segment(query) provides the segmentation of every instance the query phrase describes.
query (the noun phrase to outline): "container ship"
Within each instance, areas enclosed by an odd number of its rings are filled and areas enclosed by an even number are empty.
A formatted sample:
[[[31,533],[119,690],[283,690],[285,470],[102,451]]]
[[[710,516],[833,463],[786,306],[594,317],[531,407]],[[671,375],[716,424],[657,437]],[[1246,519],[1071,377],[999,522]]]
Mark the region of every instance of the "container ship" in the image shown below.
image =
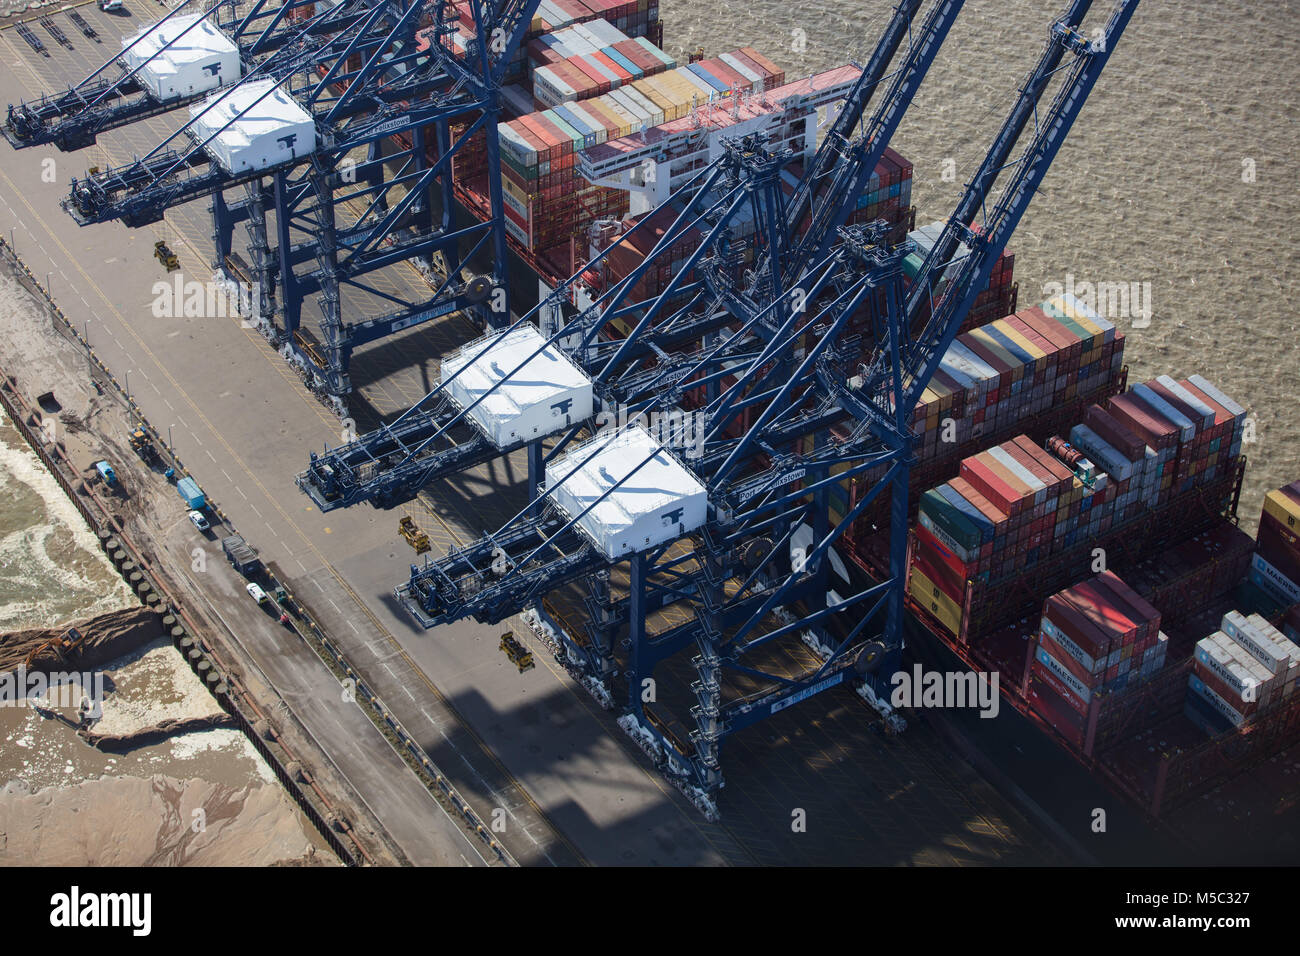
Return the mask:
[[[571,289],[569,302],[582,308],[590,297],[634,271],[677,213],[669,200],[720,152],[722,140],[762,131],[771,145],[792,150],[794,158],[782,172],[782,186],[789,197],[818,145],[818,131],[834,114],[862,70],[851,64],[796,80],[760,51],[746,46],[708,58],[699,50],[682,65],[662,50],[664,26],[656,2],[614,3],[541,2],[523,44],[509,66],[502,104],[510,118],[498,124],[506,233],[513,261],[512,290],[521,306],[535,304],[611,245],[616,246]],[[902,155],[888,148],[848,222],[887,221],[894,243],[911,234],[919,249],[907,265],[914,276],[939,229],[914,230],[916,211],[911,204],[913,166]],[[483,136],[479,134],[452,156],[455,195],[468,214],[485,221],[491,215]],[[980,324],[1015,310],[1014,256],[1007,253],[972,309],[966,324]],[[660,264],[633,289],[639,301],[659,295],[701,236],[692,228],[680,236],[678,259]],[[459,3],[456,33],[439,39],[430,28],[416,35],[422,46],[442,41],[461,57],[474,36],[469,5]],[[752,263],[752,217],[736,237],[739,270]],[[622,241],[621,236],[647,217],[653,220]],[[451,129],[457,138],[472,124],[472,118]],[[437,145],[429,146],[429,161],[437,161]]]

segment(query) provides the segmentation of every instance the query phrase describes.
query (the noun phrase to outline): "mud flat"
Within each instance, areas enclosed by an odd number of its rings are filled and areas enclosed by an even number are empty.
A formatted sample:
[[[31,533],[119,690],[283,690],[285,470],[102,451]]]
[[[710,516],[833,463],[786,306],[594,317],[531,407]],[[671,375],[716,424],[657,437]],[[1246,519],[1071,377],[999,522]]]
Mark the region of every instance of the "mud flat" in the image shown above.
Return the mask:
[[[338,865],[331,853],[319,851],[299,824],[292,802],[275,784],[249,784],[239,787],[197,779],[182,780],[157,774],[149,778],[121,777],[86,780],[65,788],[46,788],[33,792],[22,782],[9,783],[0,793],[0,865],[119,866],[241,866]]]

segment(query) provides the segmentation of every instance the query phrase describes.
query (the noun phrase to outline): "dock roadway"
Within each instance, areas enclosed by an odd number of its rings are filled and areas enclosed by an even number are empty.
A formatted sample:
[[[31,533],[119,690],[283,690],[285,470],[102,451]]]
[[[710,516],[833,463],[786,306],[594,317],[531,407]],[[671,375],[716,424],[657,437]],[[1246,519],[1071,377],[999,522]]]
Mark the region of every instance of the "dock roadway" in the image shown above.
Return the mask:
[[[510,500],[518,470],[504,460],[430,489],[407,511],[379,512],[367,506],[321,515],[292,484],[311,450],[340,441],[340,426],[261,337],[234,318],[155,318],[150,309],[155,281],[170,281],[152,255],[155,239],[166,239],[181,258],[183,277],[205,282],[212,274],[208,219],[202,201],[168,215],[168,221],[137,231],[113,224],[80,229],[59,207],[70,177],[144,153],[182,119],[174,114],[103,136],[98,145],[74,155],[43,148],[12,152],[6,145],[0,169],[0,228],[12,229],[16,248],[38,275],[49,270],[51,291],[74,323],[84,323],[93,346],[161,431],[170,426],[177,452],[266,558],[275,562],[403,723],[484,819],[506,818],[502,841],[522,864],[957,863],[1048,863],[1057,858],[1018,813],[956,759],[924,726],[896,741],[871,733],[867,711],[848,693],[830,693],[740,735],[727,746],[721,824],[709,825],[654,771],[614,724],[536,645],[537,668],[520,676],[496,648],[501,628],[465,623],[424,633],[393,605],[392,587],[404,579],[413,554],[395,533],[398,515],[412,512],[434,539],[436,551],[477,535]],[[353,359],[357,426],[400,409],[427,389],[438,355],[475,334],[454,316],[360,351]],[[161,7],[129,0],[125,19],[81,7],[105,39],[101,47],[69,32],[76,49],[51,48],[48,59],[33,53],[11,29],[0,30],[3,103],[32,97],[85,76],[124,34],[157,17]],[[421,280],[405,265],[389,269],[381,279],[413,295]],[[366,317],[354,299],[344,305],[351,322]],[[796,809],[806,813],[806,833],[790,826]]]

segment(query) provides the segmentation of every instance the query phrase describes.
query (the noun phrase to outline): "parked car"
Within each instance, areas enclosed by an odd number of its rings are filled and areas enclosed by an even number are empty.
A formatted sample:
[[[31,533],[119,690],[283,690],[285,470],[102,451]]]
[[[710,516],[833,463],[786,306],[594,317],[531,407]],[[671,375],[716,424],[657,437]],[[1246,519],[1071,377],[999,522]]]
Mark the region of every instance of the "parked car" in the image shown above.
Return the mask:
[[[98,0],[98,5],[100,10],[107,12],[119,10],[123,8],[123,0]]]
[[[260,605],[266,603],[269,599],[267,593],[256,583],[251,582],[246,585],[246,592]]]
[[[197,510],[189,510],[188,517],[191,523],[201,532],[209,530],[211,526],[209,520],[205,517],[203,513]]]

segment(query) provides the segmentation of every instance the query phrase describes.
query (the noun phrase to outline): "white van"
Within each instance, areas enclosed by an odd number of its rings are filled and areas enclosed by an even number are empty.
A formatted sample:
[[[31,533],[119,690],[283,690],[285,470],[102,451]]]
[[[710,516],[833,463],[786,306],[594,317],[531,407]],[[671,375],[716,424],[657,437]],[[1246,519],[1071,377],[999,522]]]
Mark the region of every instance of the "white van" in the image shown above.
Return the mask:
[[[123,0],[98,0],[99,10],[107,12],[123,9]]]
[[[260,605],[266,603],[269,599],[267,594],[258,584],[250,582],[246,586],[247,593]]]

